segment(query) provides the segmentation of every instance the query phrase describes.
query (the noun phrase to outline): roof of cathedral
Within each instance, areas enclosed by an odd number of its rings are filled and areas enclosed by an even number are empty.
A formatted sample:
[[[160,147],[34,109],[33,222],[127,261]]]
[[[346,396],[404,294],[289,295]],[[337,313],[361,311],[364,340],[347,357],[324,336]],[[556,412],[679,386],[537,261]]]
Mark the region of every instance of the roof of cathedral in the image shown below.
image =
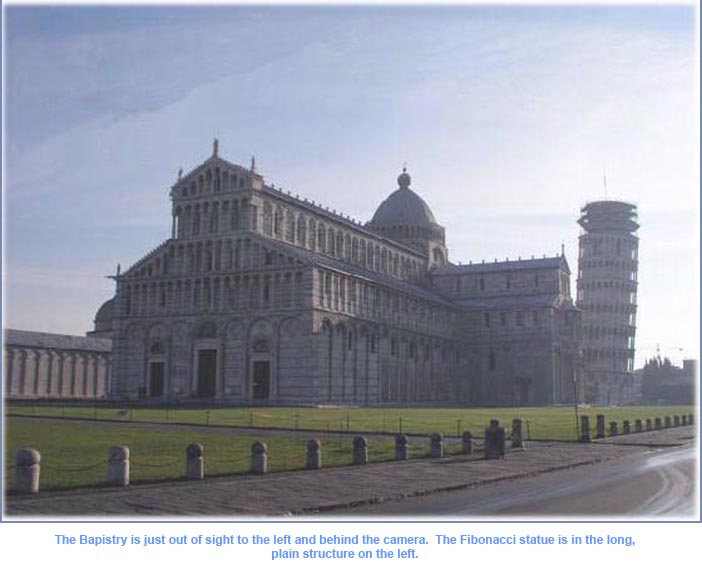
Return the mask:
[[[564,265],[569,270],[566,258],[562,254],[554,257],[548,257],[525,259],[475,263],[457,265],[451,264],[436,268],[431,273],[435,275],[448,275],[461,274],[471,272],[489,272],[554,268]]]
[[[415,225],[436,225],[436,221],[431,210],[425,201],[408,186],[412,183],[410,176],[404,168],[397,180],[400,187],[384,200],[377,209],[371,221],[372,225],[376,226],[394,223],[407,223]]]
[[[476,311],[498,309],[502,311],[506,311],[520,309],[532,309],[542,307],[549,307],[558,306],[566,308],[573,308],[572,300],[562,298],[559,294],[555,293],[550,294],[536,295],[516,295],[476,298],[469,298],[456,300],[452,301],[463,309]]]
[[[438,293],[410,282],[372,271],[362,267],[316,252],[312,252],[290,244],[282,244],[263,237],[256,237],[257,241],[269,244],[276,249],[294,254],[302,261],[365,279],[371,282],[386,286],[416,297],[422,298],[440,304],[454,306],[452,301]]]
[[[39,348],[107,352],[111,351],[112,347],[112,340],[93,337],[78,336],[11,329],[4,329],[3,334],[4,344],[25,347],[35,347]]]

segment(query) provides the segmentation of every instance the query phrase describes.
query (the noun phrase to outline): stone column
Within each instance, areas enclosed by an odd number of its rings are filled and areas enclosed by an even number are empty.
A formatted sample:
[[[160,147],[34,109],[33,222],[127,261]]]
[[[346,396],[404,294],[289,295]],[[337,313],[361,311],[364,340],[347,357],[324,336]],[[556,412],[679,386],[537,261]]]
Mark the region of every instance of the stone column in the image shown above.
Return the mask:
[[[398,434],[395,438],[395,460],[407,460],[410,458],[409,454],[408,443],[408,439],[406,435],[402,434]]]
[[[597,414],[597,422],[596,439],[602,439],[606,437],[605,430],[605,416],[601,414]]]
[[[368,446],[367,439],[362,436],[356,436],[353,440],[353,464],[355,465],[368,463]]]
[[[693,425],[694,423],[694,415],[689,413],[688,420],[689,425]]]
[[[430,444],[430,456],[433,458],[439,458],[443,457],[443,435],[440,433],[435,433],[431,435]]]
[[[662,429],[662,420],[660,417],[656,417],[655,420],[655,430],[659,430]]]
[[[462,450],[463,454],[472,454],[473,439],[471,431],[467,430],[463,432],[462,439]]]
[[[643,430],[643,424],[641,419],[636,419],[635,422],[635,432],[638,433],[642,432]]]
[[[47,374],[46,397],[48,398],[53,396],[53,378],[54,370],[53,366],[54,362],[54,352],[48,349],[47,354]]]
[[[646,431],[651,431],[653,427],[652,424],[652,420],[649,418],[647,418],[646,421]]]
[[[265,474],[267,470],[268,448],[266,443],[258,441],[253,443],[251,450],[251,472],[254,474]]]
[[[673,426],[677,427],[680,426],[680,416],[678,415],[674,415],[673,420]]]
[[[40,473],[40,461],[41,459],[39,451],[29,448],[17,450],[16,460],[15,477],[15,490],[20,493],[35,493],[39,492]]]
[[[587,443],[591,442],[590,430],[589,415],[581,415],[580,420],[580,442],[584,442]]]
[[[681,425],[683,426],[687,426],[687,415],[682,415],[681,418]]]
[[[671,423],[671,417],[669,416],[665,416],[664,419],[664,424],[665,428],[669,428],[672,426]]]
[[[186,449],[186,479],[193,480],[204,480],[204,448],[202,444],[192,443]]]
[[[631,430],[630,425],[630,421],[628,420],[624,420],[623,423],[623,434],[630,434]]]
[[[10,347],[6,347],[5,351],[6,353],[6,370],[5,377],[6,375],[5,384],[5,397],[12,397],[12,385],[13,369],[14,353],[14,349]]]
[[[107,483],[111,485],[125,486],[129,485],[130,477],[130,454],[129,447],[125,446],[112,446],[109,450],[108,468],[107,475]]]
[[[32,355],[33,359],[34,368],[33,373],[32,390],[32,394],[35,398],[39,393],[39,371],[41,359],[41,350],[35,350]]]
[[[512,448],[523,448],[524,446],[522,431],[522,422],[520,418],[515,418],[512,422],[512,442],[511,444]]]
[[[485,430],[485,438],[484,443],[485,447],[485,458],[488,459],[504,458],[505,450],[505,435],[504,428],[499,426],[499,422],[497,419],[493,419]]]
[[[58,355],[59,362],[58,369],[58,396],[63,397],[64,395],[64,367],[65,355],[63,352],[59,352]]]
[[[27,351],[23,349],[20,352],[20,371],[18,385],[18,393],[19,397],[23,397],[26,395],[25,382],[26,373]]]
[[[314,470],[322,468],[321,449],[321,444],[319,440],[315,439],[312,439],[307,442],[306,469],[310,470]]]
[[[615,421],[611,421],[610,424],[610,437],[614,437],[618,435],[618,423]]]
[[[75,352],[70,352],[71,364],[70,388],[70,395],[75,398],[76,390],[76,361],[77,357]]]

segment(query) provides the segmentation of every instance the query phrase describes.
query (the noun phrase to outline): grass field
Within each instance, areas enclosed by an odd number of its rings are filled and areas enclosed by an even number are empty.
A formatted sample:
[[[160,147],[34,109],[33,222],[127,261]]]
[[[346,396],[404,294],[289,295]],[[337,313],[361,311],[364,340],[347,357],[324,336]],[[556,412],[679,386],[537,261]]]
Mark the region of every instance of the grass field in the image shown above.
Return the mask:
[[[195,441],[205,445],[205,468],[208,476],[249,472],[251,444],[257,439],[256,428],[309,430],[310,435],[305,437],[279,436],[261,437],[269,446],[269,468],[271,472],[304,468],[307,439],[326,431],[341,431],[350,433],[322,439],[323,466],[349,465],[352,459],[352,435],[356,433],[388,433],[389,437],[369,439],[369,457],[372,462],[392,460],[394,453],[394,439],[390,434],[400,432],[426,435],[436,432],[457,436],[466,429],[479,436],[490,419],[498,417],[509,430],[512,418],[522,417],[525,435],[532,439],[576,440],[574,409],[563,407],[537,408],[453,409],[329,408],[279,408],[161,409],[134,408],[129,410],[104,407],[59,407],[37,406],[8,406],[5,414],[25,416],[5,419],[5,471],[8,478],[13,476],[14,457],[18,448],[29,447],[38,449],[42,454],[41,490],[101,484],[105,479],[107,454],[109,446],[123,444],[130,446],[132,481],[138,482],[180,478],[184,475],[186,445]],[[607,421],[617,421],[642,419],[693,413],[692,407],[632,407],[618,408],[579,409],[579,414],[590,414],[592,426],[595,414],[604,414]],[[196,427],[190,429],[160,425],[152,429],[135,427],[129,421],[240,427],[251,427],[251,435],[236,436]],[[415,439],[410,443],[412,459],[428,455],[429,439]],[[83,421],[59,420],[32,420],[32,416],[75,418]],[[105,425],[92,421],[123,420],[123,425]],[[460,450],[460,444],[455,442],[446,446],[448,454]]]
[[[314,431],[334,431],[380,433],[408,433],[429,434],[436,432],[458,436],[466,429],[480,435],[490,419],[497,418],[508,428],[513,418],[522,418],[525,432],[532,439],[576,440],[576,416],[572,407],[476,408],[466,409],[426,408],[294,408],[281,407],[192,409],[188,408],[143,408],[121,409],[113,407],[7,406],[5,414],[14,414],[102,420],[120,420],[142,422],[179,423],[253,428],[302,429]],[[589,414],[593,426],[596,414],[604,414],[607,420],[619,421],[641,419],[693,413],[693,406],[667,406],[662,407],[629,407],[579,408],[579,414]]]
[[[18,448],[33,447],[41,452],[41,489],[46,490],[100,484],[106,479],[108,448],[113,445],[128,445],[130,449],[131,481],[139,482],[182,478],[185,468],[185,451],[188,444],[196,442],[204,445],[205,469],[207,477],[249,472],[251,445],[258,439],[267,443],[269,451],[268,465],[270,472],[305,468],[307,438],[276,436],[236,436],[196,429],[158,428],[153,429],[135,428],[128,424],[115,426],[91,422],[55,421],[23,419],[7,419],[6,424],[5,472],[11,485],[14,471],[14,457]],[[352,436],[341,436],[322,439],[322,466],[338,466],[352,464]],[[374,462],[392,460],[394,456],[394,438],[369,439],[369,461]],[[411,442],[411,457],[416,458],[428,455],[429,440]]]

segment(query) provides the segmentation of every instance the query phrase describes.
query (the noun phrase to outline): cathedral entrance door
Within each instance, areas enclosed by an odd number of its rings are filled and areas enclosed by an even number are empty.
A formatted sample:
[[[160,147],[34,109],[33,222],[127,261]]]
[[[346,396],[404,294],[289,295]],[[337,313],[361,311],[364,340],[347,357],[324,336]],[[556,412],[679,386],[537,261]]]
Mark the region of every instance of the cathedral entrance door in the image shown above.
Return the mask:
[[[211,398],[215,396],[216,388],[217,362],[217,349],[202,349],[198,351],[198,364],[197,395],[200,398]]]
[[[269,360],[257,360],[253,362],[253,373],[252,398],[260,400],[269,398],[270,390],[270,374],[271,372]]]
[[[149,366],[149,396],[154,397],[162,397],[164,392],[165,366],[163,361],[152,361]]]

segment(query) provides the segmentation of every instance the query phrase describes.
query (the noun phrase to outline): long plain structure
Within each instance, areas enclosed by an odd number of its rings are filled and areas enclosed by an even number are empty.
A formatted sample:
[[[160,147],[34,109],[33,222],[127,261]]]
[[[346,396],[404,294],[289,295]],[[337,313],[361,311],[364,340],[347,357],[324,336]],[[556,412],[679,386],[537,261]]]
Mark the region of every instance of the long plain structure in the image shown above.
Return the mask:
[[[449,260],[444,230],[424,200],[410,188],[411,180],[405,169],[398,178],[398,188],[381,203],[370,222],[365,224],[264,183],[253,161],[248,169],[220,158],[216,140],[210,158],[186,175],[181,172],[171,190],[172,236],[116,277],[116,297],[101,309],[94,332],[110,333],[113,339],[112,397],[169,401],[200,400],[223,403],[290,404],[550,404],[571,401],[577,380],[580,319],[569,292],[570,271],[564,256],[455,266]]]
[[[583,378],[586,402],[596,404],[624,404],[639,401],[638,394],[634,388],[634,362],[637,300],[638,240],[636,233],[638,227],[636,206],[620,201],[595,201],[583,206],[578,222],[584,231],[579,237],[579,272],[577,280],[577,305],[582,311]]]
[[[9,399],[63,399],[67,400],[104,399],[108,393],[108,386],[111,352],[111,341],[106,339],[7,329],[3,331],[4,354],[4,396]]]

